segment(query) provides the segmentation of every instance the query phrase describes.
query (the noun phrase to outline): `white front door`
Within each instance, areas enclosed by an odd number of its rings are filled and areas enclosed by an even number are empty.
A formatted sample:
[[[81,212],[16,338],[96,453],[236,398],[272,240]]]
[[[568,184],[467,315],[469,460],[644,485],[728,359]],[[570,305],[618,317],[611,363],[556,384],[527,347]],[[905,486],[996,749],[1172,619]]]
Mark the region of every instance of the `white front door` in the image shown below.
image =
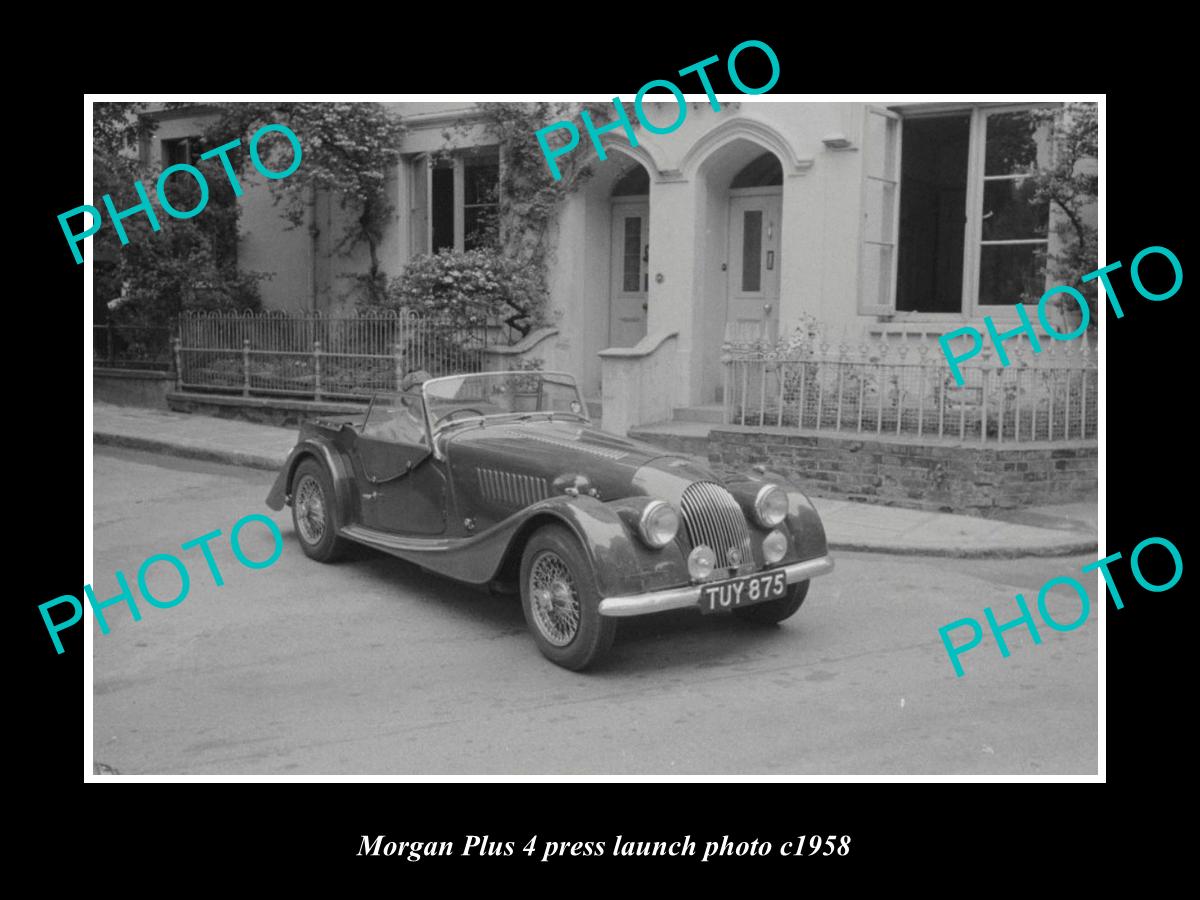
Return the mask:
[[[632,347],[646,335],[647,306],[649,267],[649,204],[643,200],[629,201],[614,201],[612,208],[611,267],[609,347]]]
[[[773,341],[777,337],[779,312],[781,195],[777,189],[750,189],[730,195],[730,240],[728,269],[728,297],[726,336],[732,339],[751,339],[763,337]]]

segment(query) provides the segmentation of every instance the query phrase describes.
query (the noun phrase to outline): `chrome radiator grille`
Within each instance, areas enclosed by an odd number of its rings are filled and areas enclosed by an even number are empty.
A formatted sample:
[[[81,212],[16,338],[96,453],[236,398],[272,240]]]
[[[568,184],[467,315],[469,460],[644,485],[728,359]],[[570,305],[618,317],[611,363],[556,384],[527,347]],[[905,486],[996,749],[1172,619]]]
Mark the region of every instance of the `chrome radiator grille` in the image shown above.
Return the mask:
[[[685,489],[681,498],[681,514],[691,546],[705,544],[714,550],[718,567],[736,567],[751,560],[750,538],[742,509],[732,495],[720,485],[709,482],[695,482]],[[729,557],[731,548],[736,548],[741,560],[731,561]]]

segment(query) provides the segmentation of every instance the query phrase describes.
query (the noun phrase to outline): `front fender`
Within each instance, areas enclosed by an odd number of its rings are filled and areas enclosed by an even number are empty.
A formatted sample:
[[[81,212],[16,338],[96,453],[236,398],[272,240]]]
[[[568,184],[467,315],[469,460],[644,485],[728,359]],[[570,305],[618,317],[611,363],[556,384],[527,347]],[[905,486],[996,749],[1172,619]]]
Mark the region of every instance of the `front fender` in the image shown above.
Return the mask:
[[[293,448],[281,469],[266,499],[268,507],[275,510],[282,510],[289,497],[296,468],[307,457],[315,458],[325,466],[332,479],[335,498],[336,521],[344,525],[352,521],[350,479],[340,453],[335,447],[319,437],[310,437],[299,442]]]
[[[648,548],[636,534],[636,522],[643,508],[653,498],[637,496],[605,503],[590,497],[582,496],[557,505],[555,513],[573,530],[591,561],[601,596],[616,596],[653,590],[689,582],[686,560],[678,544],[673,541],[660,550]]]
[[[735,482],[726,482],[727,487],[743,507],[750,528],[765,537],[766,531],[756,524],[753,513],[753,501],[763,484],[771,483],[780,485],[787,491],[789,499],[789,509],[786,521],[792,542],[792,548],[783,561],[803,561],[827,555],[828,550],[825,532],[818,513],[804,492],[786,479],[774,473],[765,472],[760,475]]]

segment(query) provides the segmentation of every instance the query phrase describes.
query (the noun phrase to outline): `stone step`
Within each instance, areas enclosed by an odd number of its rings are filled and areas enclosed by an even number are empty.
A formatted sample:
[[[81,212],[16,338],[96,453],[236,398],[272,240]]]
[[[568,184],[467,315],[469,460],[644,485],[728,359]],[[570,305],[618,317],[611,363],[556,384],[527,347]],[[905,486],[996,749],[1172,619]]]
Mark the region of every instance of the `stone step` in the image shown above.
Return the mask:
[[[724,417],[724,407],[720,403],[687,407],[678,407],[673,410],[673,420],[677,422],[696,422],[714,424],[722,424]]]

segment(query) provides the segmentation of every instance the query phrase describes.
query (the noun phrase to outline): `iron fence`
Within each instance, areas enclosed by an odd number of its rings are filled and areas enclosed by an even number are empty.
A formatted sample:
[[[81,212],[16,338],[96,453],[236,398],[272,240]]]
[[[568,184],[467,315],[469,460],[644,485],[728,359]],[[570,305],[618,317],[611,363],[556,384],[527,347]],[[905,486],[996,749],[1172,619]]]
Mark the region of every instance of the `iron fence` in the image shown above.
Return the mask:
[[[108,324],[93,326],[93,363],[95,367],[140,369],[151,371],[170,371],[173,365],[172,340],[174,329],[169,326],[133,326]]]
[[[287,314],[279,312],[189,312],[180,317],[176,351],[180,388],[229,392],[232,388],[243,395],[278,395],[322,399],[354,399],[379,391],[396,390],[405,372],[423,368],[433,376],[483,370],[487,336],[486,325],[463,326],[461,321],[404,310],[388,311],[329,317],[318,313]]]
[[[1040,355],[1023,346],[1006,347],[1011,364],[1002,366],[990,347],[961,367],[964,385],[958,386],[938,345],[872,341],[852,347],[843,342],[833,346],[816,334],[804,333],[774,342],[728,340],[723,346],[725,423],[738,425],[786,427],[803,430],[987,442],[1085,441],[1097,438],[1097,361],[1086,337],[1066,343],[1043,341]]]

